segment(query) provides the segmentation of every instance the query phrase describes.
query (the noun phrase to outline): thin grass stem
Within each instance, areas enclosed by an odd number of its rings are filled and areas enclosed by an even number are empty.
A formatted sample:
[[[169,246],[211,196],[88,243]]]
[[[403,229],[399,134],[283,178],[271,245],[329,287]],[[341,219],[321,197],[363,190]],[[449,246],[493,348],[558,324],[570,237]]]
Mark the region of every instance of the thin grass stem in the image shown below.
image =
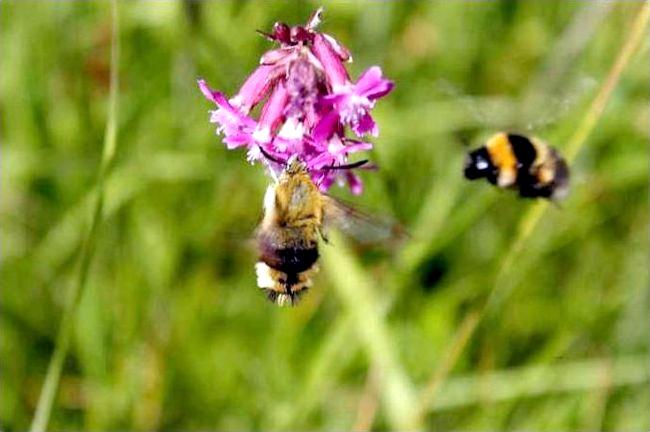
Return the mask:
[[[426,407],[430,404],[434,396],[445,379],[450,373],[463,351],[463,349],[473,333],[479,321],[479,316],[478,312],[474,311],[467,316],[455,336],[453,342],[427,385],[420,393],[420,409],[426,412]]]
[[[111,67],[110,76],[110,88],[107,124],[104,137],[101,163],[97,181],[97,193],[95,203],[86,235],[82,244],[78,274],[75,281],[72,285],[67,300],[56,341],[55,349],[49,363],[46,375],[30,428],[30,432],[42,432],[46,430],[48,425],[60,379],[64,362],[67,355],[74,328],[74,321],[79,302],[85,288],[101,221],[104,204],[104,198],[105,180],[112,164],[116,152],[118,80],[119,36],[117,0],[113,0],[111,8],[112,12]]]
[[[395,344],[391,339],[389,330],[383,318],[383,309],[374,292],[372,280],[367,277],[350,251],[345,246],[345,242],[340,234],[333,232],[331,238],[337,249],[326,247],[322,251],[324,267],[342,301],[353,320],[360,340],[373,367],[377,370],[380,392],[388,420],[394,429],[403,430],[422,429],[416,403],[415,393],[395,351]]]
[[[647,367],[648,355],[635,355],[615,358],[599,358],[549,365],[539,365],[493,371],[454,377],[443,383],[440,389],[440,396],[429,402],[428,410],[438,411],[462,408],[476,404],[500,402],[560,393],[601,391],[617,387],[646,385],[650,379],[650,371]]]
[[[377,384],[378,378],[376,369],[371,368],[367,375],[366,383],[358,405],[356,417],[351,430],[360,432],[372,430],[372,428],[378,407],[378,393]]]

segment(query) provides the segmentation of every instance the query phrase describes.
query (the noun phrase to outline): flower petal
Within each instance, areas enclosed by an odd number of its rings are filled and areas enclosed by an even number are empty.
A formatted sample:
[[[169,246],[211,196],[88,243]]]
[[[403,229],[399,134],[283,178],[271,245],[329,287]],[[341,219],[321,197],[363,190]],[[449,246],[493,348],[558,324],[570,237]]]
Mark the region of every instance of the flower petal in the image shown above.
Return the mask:
[[[254,145],[249,148],[249,149],[247,153],[247,160],[250,164],[254,164],[254,162],[261,159],[262,158],[262,154],[258,145]]]
[[[334,183],[336,179],[336,174],[330,170],[326,172],[322,172],[318,173],[316,172],[312,173],[312,178],[314,182],[318,186],[320,191],[327,192]]]
[[[350,51],[343,45],[337,40],[335,38],[328,34],[323,33],[323,37],[329,42],[333,50],[339,57],[342,61],[347,62],[352,62],[352,57]]]
[[[366,112],[366,113],[359,118],[357,122],[352,124],[352,128],[355,134],[360,137],[366,134],[369,134],[373,136],[378,136],[378,129],[374,120],[370,114]]]
[[[289,103],[285,112],[287,116],[303,119],[313,113],[318,100],[320,79],[316,69],[305,57],[300,57],[294,61],[289,65],[285,83],[285,88],[289,95]]]
[[[231,105],[223,93],[211,89],[204,80],[198,80],[198,84],[200,89],[206,98],[216,104],[219,108],[218,110],[212,111],[211,122],[223,122],[227,123],[229,122],[240,123],[247,126],[254,126],[256,122],[244,114],[238,109]]]
[[[233,100],[233,104],[239,107],[245,112],[247,112],[260,101],[265,97],[272,85],[274,80],[273,72],[275,67],[271,65],[261,65],[248,77]]]
[[[331,87],[336,88],[349,83],[349,77],[341,59],[328,41],[322,34],[316,33],[314,37],[314,41],[312,45],[312,52],[322,65],[324,72]]]
[[[363,185],[362,181],[359,176],[358,176],[349,170],[345,172],[345,176],[351,191],[355,195],[360,195],[363,191]]]
[[[275,87],[269,99],[264,106],[259,121],[258,128],[268,128],[268,130],[273,131],[279,125],[283,118],[288,99],[288,94],[285,87],[281,81]]]
[[[320,103],[324,105],[324,106],[328,106],[340,103],[344,101],[344,100],[348,95],[344,93],[335,93],[333,94],[329,94],[325,95],[320,98]]]
[[[206,98],[214,103],[217,103],[215,96],[216,95],[221,93],[212,90],[207,84],[205,80],[201,79],[200,78],[197,82],[200,90]]]
[[[338,128],[339,124],[339,118],[338,114],[335,110],[331,110],[325,115],[321,118],[315,126],[312,131],[312,139],[318,143],[323,143],[330,139],[335,132]]]
[[[345,139],[345,145],[344,149],[346,154],[354,153],[362,151],[367,151],[373,149],[373,144],[368,142],[353,140]]]
[[[228,149],[233,149],[244,146],[249,146],[252,142],[251,135],[247,133],[241,132],[237,132],[226,136],[222,139]]]
[[[354,92],[355,94],[366,97],[371,100],[380,98],[388,93],[393,89],[394,85],[392,81],[382,78],[382,73],[381,68],[377,66],[373,66],[368,69],[360,76],[355,85]]]
[[[260,59],[260,64],[269,66],[274,65],[284,60],[296,51],[291,47],[282,47],[282,48],[271,50],[264,53]]]

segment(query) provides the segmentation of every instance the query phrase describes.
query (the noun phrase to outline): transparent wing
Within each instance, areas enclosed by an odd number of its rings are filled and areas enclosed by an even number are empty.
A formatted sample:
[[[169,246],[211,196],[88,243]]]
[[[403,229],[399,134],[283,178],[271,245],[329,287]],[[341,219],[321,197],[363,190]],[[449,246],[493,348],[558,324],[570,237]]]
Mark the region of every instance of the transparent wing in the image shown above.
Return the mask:
[[[328,195],[323,195],[324,205],[324,222],[325,228],[334,227],[339,229],[346,235],[363,244],[394,243],[406,237],[406,232],[399,223],[389,217],[377,217],[361,211],[348,204]]]

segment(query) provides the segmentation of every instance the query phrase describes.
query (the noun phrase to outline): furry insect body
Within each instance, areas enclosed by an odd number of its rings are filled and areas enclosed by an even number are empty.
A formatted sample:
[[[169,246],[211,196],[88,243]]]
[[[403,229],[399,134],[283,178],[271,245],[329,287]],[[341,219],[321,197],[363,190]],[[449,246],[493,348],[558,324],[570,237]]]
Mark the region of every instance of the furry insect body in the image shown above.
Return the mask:
[[[279,305],[294,305],[312,284],[312,279],[318,271],[318,247],[320,239],[326,240],[323,229],[334,226],[363,244],[384,243],[401,238],[405,232],[391,219],[373,217],[326,194],[321,193],[312,180],[305,164],[296,157],[291,157],[277,180],[268,187],[264,199],[264,215],[256,236],[259,253],[259,259],[256,265],[257,284],[266,294],[269,299]],[[350,169],[366,162],[362,161],[331,168],[342,169]]]
[[[568,193],[569,179],[569,170],[565,161],[556,150],[537,138],[530,138],[522,135],[502,133],[497,133],[487,140],[485,145],[471,152],[467,157],[464,171],[465,177],[471,180],[485,178],[491,183],[499,187],[518,190],[520,196],[527,198],[544,198],[555,200],[563,198]]]
[[[268,187],[264,199],[264,216],[257,234],[257,241],[260,254],[256,269],[258,287],[266,292],[268,299],[280,305],[293,305],[312,284],[312,276],[317,272],[318,248],[318,241],[321,236],[323,217],[323,196],[311,179],[304,164],[294,157],[280,176],[277,182]]]

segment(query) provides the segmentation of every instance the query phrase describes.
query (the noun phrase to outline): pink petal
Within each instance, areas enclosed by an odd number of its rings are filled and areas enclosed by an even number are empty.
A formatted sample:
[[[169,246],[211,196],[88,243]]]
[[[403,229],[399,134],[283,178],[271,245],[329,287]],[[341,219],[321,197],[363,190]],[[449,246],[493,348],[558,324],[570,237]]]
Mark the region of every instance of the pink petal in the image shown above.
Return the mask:
[[[240,89],[235,99],[240,107],[247,112],[266,96],[273,83],[273,76],[274,66],[265,65],[261,65],[249,76]]]
[[[212,90],[207,84],[205,80],[201,79],[200,78],[197,82],[201,92],[202,92],[207,99],[215,103],[217,103],[215,95],[220,94],[220,93]]]
[[[362,151],[367,151],[373,149],[373,144],[371,143],[361,141],[351,140],[345,140],[346,144],[344,148],[346,154],[354,153]]]
[[[218,105],[219,110],[213,111],[211,119],[211,122],[221,121],[225,118],[236,121],[248,126],[254,125],[255,121],[251,119],[240,111],[240,110],[232,106],[223,93],[211,89],[204,80],[198,80],[198,84],[201,91],[207,99]]]
[[[349,83],[349,77],[345,68],[340,58],[332,47],[330,43],[326,40],[322,34],[316,33],[314,37],[314,41],[312,45],[312,51],[315,56],[320,62],[323,68],[324,72],[331,87],[335,88]]]
[[[367,97],[369,99],[376,99],[385,95],[391,91],[394,86],[394,82],[382,78],[382,70],[377,66],[373,66],[366,70],[359,78],[355,86],[354,93],[358,95]]]
[[[260,117],[258,126],[260,129],[267,128],[272,132],[282,120],[288,99],[288,94],[282,81],[275,86],[275,89],[264,106]]]
[[[330,153],[324,152],[313,158],[307,161],[307,165],[309,169],[315,170],[319,170],[325,166],[330,165],[334,162],[334,158]]]
[[[312,177],[314,181],[322,192],[326,192],[333,185],[334,181],[335,183],[336,175],[331,171],[319,174],[312,173]]]
[[[352,128],[355,134],[360,137],[366,134],[369,134],[373,136],[378,136],[378,129],[374,120],[371,115],[366,112],[358,121],[357,123],[352,125]]]
[[[286,48],[281,48],[269,51],[262,55],[260,62],[261,65],[274,65],[284,60],[293,53],[296,51],[292,48],[288,48],[284,47]]]
[[[285,84],[286,89],[289,95],[290,102],[285,114],[290,117],[302,119],[308,114],[313,112],[318,99],[319,91],[322,87],[319,84],[319,73],[312,63],[303,57],[299,57],[289,65],[286,77]]]
[[[343,62],[351,61],[351,54],[349,50],[332,36],[328,34],[323,33],[323,37],[329,42],[331,46],[334,51],[339,57]]]
[[[243,132],[238,132],[238,133],[227,135],[222,139],[228,149],[233,149],[244,146],[249,146],[252,142],[251,135]]]
[[[328,106],[341,103],[342,102],[346,99],[349,95],[345,93],[336,93],[332,94],[328,94],[324,96],[321,97],[320,101],[323,105]]]
[[[349,170],[345,172],[345,176],[351,191],[355,195],[360,195],[363,191],[363,184],[360,178]]]
[[[338,127],[339,116],[336,111],[333,110],[328,112],[325,116],[323,116],[313,129],[312,133],[312,137],[317,143],[321,143],[325,142],[330,139]]]

